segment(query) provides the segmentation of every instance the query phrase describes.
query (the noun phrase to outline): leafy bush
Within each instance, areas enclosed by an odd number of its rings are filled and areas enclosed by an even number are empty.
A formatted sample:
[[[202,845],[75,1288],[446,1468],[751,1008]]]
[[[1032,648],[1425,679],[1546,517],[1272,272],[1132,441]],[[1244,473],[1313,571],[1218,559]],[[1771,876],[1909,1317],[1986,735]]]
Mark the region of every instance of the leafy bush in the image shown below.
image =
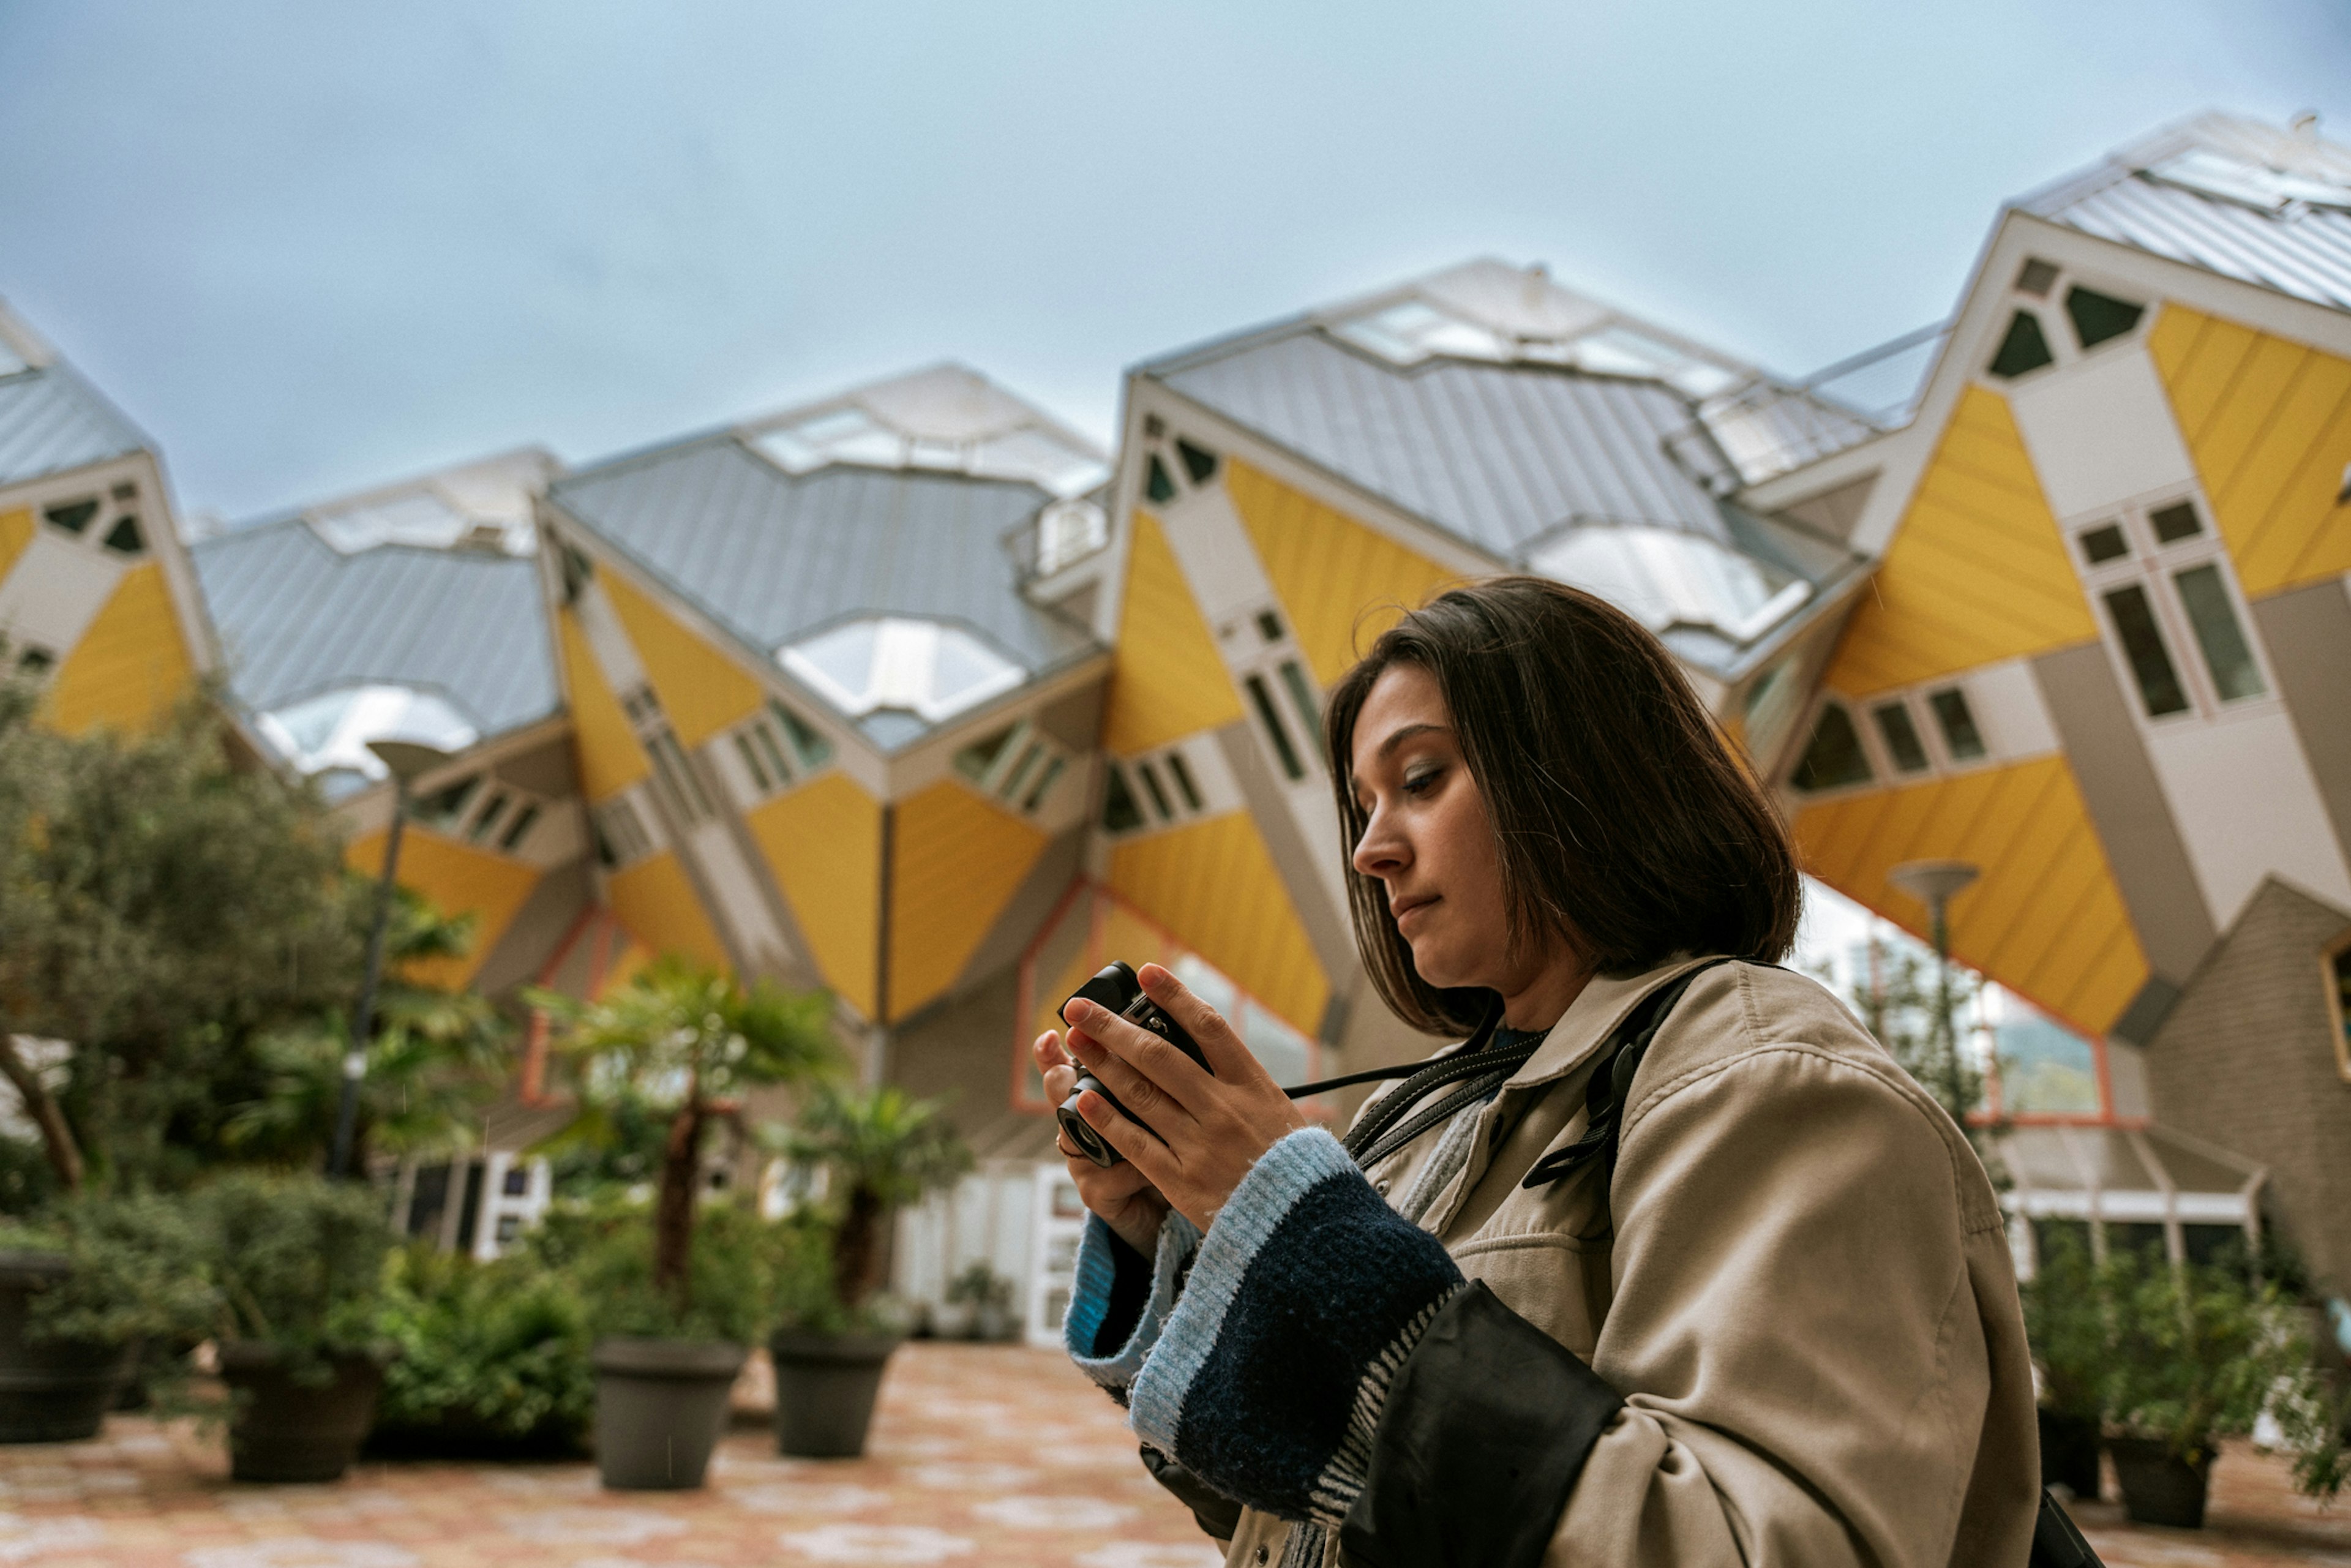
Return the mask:
[[[192,1193],[187,1204],[217,1292],[212,1332],[223,1342],[256,1342],[277,1346],[302,1375],[323,1375],[328,1356],[381,1350],[378,1322],[386,1259],[397,1240],[383,1218],[381,1197],[365,1186],[330,1183],[316,1176],[285,1176],[237,1171]]]
[[[396,1354],[387,1371],[371,1448],[442,1453],[506,1449],[568,1453],[579,1450],[594,1406],[589,1313],[580,1289],[527,1249],[486,1264],[413,1246],[393,1253],[386,1267],[380,1329]]]
[[[2095,1421],[2103,1417],[2108,1333],[2105,1313],[2088,1248],[2077,1227],[2053,1224],[2045,1227],[2036,1276],[2020,1287],[2029,1343],[2042,1372],[2042,1403],[2056,1415]]]
[[[943,1101],[912,1099],[893,1086],[857,1092],[831,1083],[820,1085],[794,1124],[771,1133],[771,1142],[803,1173],[821,1176],[829,1200],[823,1217],[831,1230],[832,1291],[843,1313],[857,1310],[881,1283],[885,1221],[893,1210],[956,1183],[971,1167],[972,1155],[944,1114]]]
[[[758,1339],[769,1315],[770,1245],[763,1221],[739,1203],[716,1201],[699,1206],[686,1262],[687,1291],[682,1294],[655,1281],[653,1214],[644,1206],[609,1199],[593,1205],[559,1205],[530,1237],[528,1250],[543,1267],[559,1271],[584,1302],[593,1334],[748,1343]]]
[[[151,1196],[120,1197],[81,1196],[53,1204],[32,1224],[0,1228],[0,1248],[57,1253],[70,1264],[70,1273],[37,1293],[29,1327],[37,1337],[110,1343],[146,1340],[162,1345],[193,1343],[209,1330],[218,1304],[198,1235],[181,1202]]]

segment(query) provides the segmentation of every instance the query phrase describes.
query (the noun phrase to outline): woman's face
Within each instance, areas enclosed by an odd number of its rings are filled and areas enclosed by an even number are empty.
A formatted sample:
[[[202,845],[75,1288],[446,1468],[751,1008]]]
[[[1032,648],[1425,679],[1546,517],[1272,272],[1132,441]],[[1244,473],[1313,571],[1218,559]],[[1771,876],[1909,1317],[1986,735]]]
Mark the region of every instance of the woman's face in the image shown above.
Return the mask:
[[[1423,981],[1439,988],[1480,987],[1511,997],[1522,992],[1544,966],[1548,954],[1510,955],[1499,851],[1479,791],[1462,758],[1452,719],[1434,676],[1417,665],[1392,664],[1377,677],[1355,721],[1352,755],[1353,789],[1369,821],[1352,855],[1355,870],[1384,883],[1388,905]]]

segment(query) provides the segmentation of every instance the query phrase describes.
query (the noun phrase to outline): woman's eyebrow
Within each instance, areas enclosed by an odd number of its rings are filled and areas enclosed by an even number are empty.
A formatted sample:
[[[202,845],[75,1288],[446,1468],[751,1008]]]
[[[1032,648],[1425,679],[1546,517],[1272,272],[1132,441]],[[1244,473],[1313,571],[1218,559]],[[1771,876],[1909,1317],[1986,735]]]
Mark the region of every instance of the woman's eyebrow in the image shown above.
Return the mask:
[[[1447,727],[1432,723],[1422,722],[1405,726],[1391,733],[1380,743],[1374,754],[1375,758],[1385,758],[1405,741],[1418,735],[1430,732],[1448,733]]]

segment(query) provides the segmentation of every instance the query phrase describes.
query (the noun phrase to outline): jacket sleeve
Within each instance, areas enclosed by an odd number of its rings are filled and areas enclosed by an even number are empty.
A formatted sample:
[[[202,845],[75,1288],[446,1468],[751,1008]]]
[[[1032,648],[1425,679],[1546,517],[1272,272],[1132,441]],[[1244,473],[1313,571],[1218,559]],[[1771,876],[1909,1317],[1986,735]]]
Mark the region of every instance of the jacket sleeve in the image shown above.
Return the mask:
[[[1341,1537],[1348,1561],[1372,1564],[1486,1562],[1601,1568],[1922,1567],[1949,1563],[1985,1420],[1990,1354],[1967,1260],[1958,1145],[1937,1113],[1881,1072],[1827,1052],[1790,1045],[1749,1053],[1656,1088],[1633,1108],[1614,1186],[1615,1293],[1590,1366],[1496,1305],[1446,1343],[1431,1333],[1397,1379],[1374,1445],[1365,1486]],[[1504,1511],[1541,1506],[1550,1454],[1573,1451],[1581,1463],[1534,1542],[1514,1536],[1483,1559],[1457,1551]],[[1449,1461],[1443,1444],[1476,1438],[1480,1427],[1506,1433],[1520,1460]],[[1625,1395],[1598,1424],[1586,1377]],[[1974,1221],[1998,1229],[1996,1206]]]

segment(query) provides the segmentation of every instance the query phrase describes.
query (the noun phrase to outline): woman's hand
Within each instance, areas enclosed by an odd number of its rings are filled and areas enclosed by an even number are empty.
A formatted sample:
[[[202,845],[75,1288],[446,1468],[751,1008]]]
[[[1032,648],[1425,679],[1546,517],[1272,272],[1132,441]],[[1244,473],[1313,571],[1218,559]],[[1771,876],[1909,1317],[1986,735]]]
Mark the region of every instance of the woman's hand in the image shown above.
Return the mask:
[[[1089,1001],[1074,1000],[1068,1009],[1069,1050],[1150,1132],[1090,1091],[1079,1101],[1079,1113],[1127,1162],[1106,1172],[1081,1159],[1071,1163],[1113,1180],[1128,1171],[1127,1193],[1149,1192],[1205,1231],[1257,1159],[1282,1137],[1310,1124],[1217,1014],[1159,965],[1146,963],[1138,973],[1144,993],[1189,1034],[1207,1060],[1207,1071],[1165,1040]],[[1115,1226],[1117,1222],[1088,1196],[1088,1206]],[[1081,1196],[1087,1192],[1086,1178],[1079,1175]]]
[[[1085,1207],[1101,1218],[1123,1242],[1148,1260],[1155,1255],[1161,1224],[1170,1206],[1131,1161],[1105,1169],[1071,1148],[1064,1134],[1057,1134],[1057,1141]],[[1058,1108],[1074,1089],[1079,1071],[1063,1049],[1059,1034],[1047,1030],[1032,1043],[1032,1052],[1041,1072],[1047,1100]]]

